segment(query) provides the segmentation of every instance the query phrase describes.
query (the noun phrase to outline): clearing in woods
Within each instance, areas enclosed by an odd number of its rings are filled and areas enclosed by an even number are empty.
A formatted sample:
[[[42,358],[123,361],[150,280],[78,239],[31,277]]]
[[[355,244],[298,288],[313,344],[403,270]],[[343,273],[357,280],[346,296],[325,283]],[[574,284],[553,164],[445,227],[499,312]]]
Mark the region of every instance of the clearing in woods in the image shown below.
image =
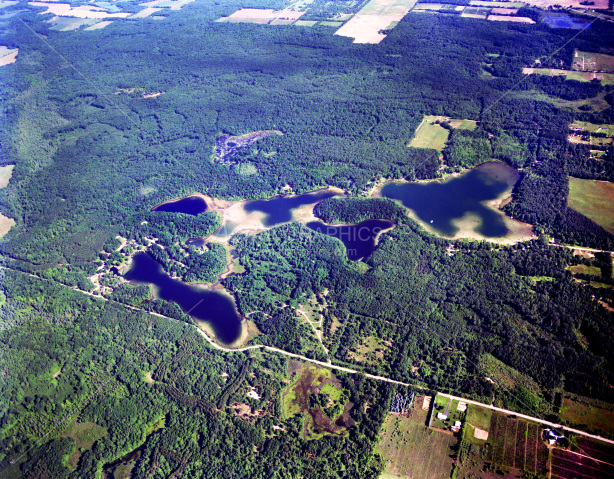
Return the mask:
[[[14,169],[14,165],[8,165],[6,166],[0,167],[0,189],[5,187],[7,186],[12,175],[13,169]]]
[[[585,425],[592,429],[599,429],[608,434],[614,434],[614,412],[606,409],[600,408],[579,402],[568,398],[564,398],[562,406],[560,410],[560,416],[562,420],[575,425]],[[601,272],[597,267],[599,276]]]
[[[414,137],[408,146],[418,148],[428,148],[435,149],[441,152],[445,146],[449,136],[449,130],[439,124],[445,120],[452,128],[459,129],[473,130],[477,127],[477,122],[472,120],[458,119],[451,119],[445,116],[429,115],[425,115],[424,119],[417,129]]]
[[[582,82],[589,82],[596,79],[600,81],[602,85],[610,85],[614,84],[614,73],[590,72],[581,72],[572,70],[568,70],[547,68],[535,68],[527,67],[529,68],[523,68],[523,74],[535,74],[547,76],[560,76],[566,79],[574,80]],[[488,18],[491,19],[492,16]]]
[[[609,232],[614,234],[614,183],[603,181],[581,179],[569,177],[569,195],[568,206],[591,219],[601,226]]]
[[[599,53],[587,52],[576,50],[574,54],[574,58],[572,70],[587,71],[614,72],[614,56]]]
[[[386,36],[386,30],[392,29],[409,11],[416,3],[417,0],[371,0],[353,17],[334,34],[337,35],[354,38],[353,43],[365,43],[376,44],[381,42]]]
[[[67,458],[66,465],[72,469],[76,469],[81,455],[84,452],[91,449],[95,441],[96,441],[107,435],[107,429],[92,422],[85,422],[83,423],[73,422],[62,437],[69,437],[75,441],[75,452]]]
[[[385,463],[385,469],[381,477],[386,479],[397,478],[414,478],[449,479],[454,461],[453,457],[454,453],[453,448],[457,441],[456,437],[425,427],[427,411],[421,410],[424,397],[417,397],[409,413],[409,417],[396,414],[389,414],[383,425],[380,435],[380,441],[377,449],[384,459]]]

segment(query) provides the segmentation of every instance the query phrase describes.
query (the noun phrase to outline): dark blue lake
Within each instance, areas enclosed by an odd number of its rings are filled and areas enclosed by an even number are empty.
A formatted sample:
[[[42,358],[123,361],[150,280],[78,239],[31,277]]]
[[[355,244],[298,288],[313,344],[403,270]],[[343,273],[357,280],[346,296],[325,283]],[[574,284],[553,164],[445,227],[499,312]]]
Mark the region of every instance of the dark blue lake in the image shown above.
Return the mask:
[[[347,253],[349,259],[355,261],[363,258],[369,255],[375,249],[377,235],[383,230],[391,228],[396,224],[392,221],[386,220],[369,220],[353,225],[348,225],[332,226],[319,221],[310,222],[306,224],[307,227],[319,233],[325,234],[339,239],[344,243]]]
[[[206,321],[210,324],[218,340],[226,344],[230,344],[238,339],[241,333],[241,318],[238,313],[234,302],[230,297],[220,292],[205,289],[187,284],[168,276],[157,262],[147,253],[141,252],[134,256],[131,268],[123,277],[127,280],[137,283],[155,285],[156,297],[177,303],[181,309],[195,319]]]
[[[203,198],[196,196],[190,196],[181,199],[163,203],[153,208],[152,211],[156,211],[191,214],[195,216],[206,211],[207,209],[207,203]]]
[[[460,230],[453,222],[471,214],[478,217],[480,223],[475,230],[485,237],[494,238],[505,236],[508,232],[500,214],[484,203],[498,199],[518,181],[520,175],[515,169],[508,165],[498,162],[487,162],[459,176],[443,182],[415,183],[392,183],[384,186],[381,192],[383,196],[399,201],[402,205],[412,210],[419,219],[444,236],[453,236]]]

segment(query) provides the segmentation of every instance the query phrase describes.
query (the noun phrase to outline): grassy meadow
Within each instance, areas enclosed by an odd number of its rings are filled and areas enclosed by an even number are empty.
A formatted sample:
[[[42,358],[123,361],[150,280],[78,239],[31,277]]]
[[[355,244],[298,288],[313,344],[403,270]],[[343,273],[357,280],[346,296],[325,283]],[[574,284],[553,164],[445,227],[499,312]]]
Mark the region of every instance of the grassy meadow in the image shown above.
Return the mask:
[[[568,205],[573,209],[593,220],[609,232],[614,234],[614,183],[594,180],[587,180],[569,177],[569,196]]]

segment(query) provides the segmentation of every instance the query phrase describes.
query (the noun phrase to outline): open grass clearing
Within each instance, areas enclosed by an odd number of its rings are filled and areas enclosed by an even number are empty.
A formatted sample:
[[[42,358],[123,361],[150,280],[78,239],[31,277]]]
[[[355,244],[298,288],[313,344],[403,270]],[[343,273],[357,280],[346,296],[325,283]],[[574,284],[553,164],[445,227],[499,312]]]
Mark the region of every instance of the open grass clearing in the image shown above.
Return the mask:
[[[608,434],[614,434],[614,412],[609,410],[581,403],[564,397],[562,406],[560,409],[560,415],[561,419],[575,425],[585,425],[592,429],[599,429]]]
[[[266,24],[275,21],[279,24],[287,24],[292,23],[300,18],[305,12],[294,11],[286,9],[284,10],[260,9],[254,8],[243,8],[226,17],[222,17],[216,21],[219,22],[250,23]]]
[[[559,108],[568,110],[579,113],[587,110],[579,108],[591,108],[587,111],[601,112],[611,107],[605,98],[606,94],[605,91],[592,98],[581,100],[564,100],[560,98],[548,95],[536,90],[529,90],[509,93],[509,97],[513,99],[528,99],[536,101],[541,101],[555,106]]]
[[[50,28],[51,30],[62,31],[71,31],[76,30],[82,27],[91,26],[97,23],[96,19],[77,18],[67,17],[61,17],[57,16],[48,21],[52,25]]]
[[[575,265],[568,268],[575,274],[585,274],[590,275],[601,276],[601,270],[600,268],[596,266],[580,265]]]
[[[479,363],[480,369],[486,373],[490,379],[507,388],[512,389],[519,385],[524,387],[534,394],[539,396],[541,391],[539,385],[531,378],[506,364],[490,354],[486,353],[480,356]],[[535,281],[544,280],[540,277],[539,279],[534,278]],[[545,280],[552,280],[550,278]]]
[[[609,232],[614,234],[614,183],[603,181],[581,179],[569,177],[569,193],[568,206],[591,219],[601,226]]]
[[[318,22],[319,21],[311,21],[303,20],[299,20],[294,23],[295,26],[310,27],[312,27],[316,25]]]
[[[614,72],[614,56],[599,53],[585,52],[577,50],[574,53],[573,70],[588,71]]]
[[[454,129],[473,130],[477,127],[477,122],[472,120],[462,119],[452,119],[444,116],[430,115],[425,115],[423,120],[416,130],[414,137],[411,141],[408,146],[418,148],[430,148],[442,151],[449,137],[449,130],[438,124],[445,121]]]
[[[107,435],[107,429],[92,422],[85,422],[83,423],[73,422],[62,436],[71,438],[76,442],[75,451],[72,455],[68,457],[66,465],[73,470],[77,468],[78,462],[83,450],[83,452],[91,449],[95,441]]]
[[[596,79],[600,81],[602,85],[610,85],[614,84],[614,73],[588,72],[581,72],[572,70],[568,70],[547,68],[523,68],[523,74],[536,74],[546,76],[563,76],[568,80],[574,80],[582,82],[589,82]],[[519,17],[510,17],[513,18],[521,18]],[[488,18],[491,19],[492,16]]]
[[[353,359],[357,361],[372,364],[379,364],[384,358],[385,353],[392,344],[388,341],[384,341],[373,336],[368,336],[352,351],[349,352],[349,356]]]

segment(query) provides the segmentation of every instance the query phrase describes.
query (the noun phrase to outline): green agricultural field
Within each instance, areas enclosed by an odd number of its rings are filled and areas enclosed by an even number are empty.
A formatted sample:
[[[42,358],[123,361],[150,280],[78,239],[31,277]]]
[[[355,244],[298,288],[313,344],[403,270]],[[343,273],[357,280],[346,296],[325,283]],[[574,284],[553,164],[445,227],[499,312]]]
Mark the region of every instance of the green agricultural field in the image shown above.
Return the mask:
[[[453,464],[453,448],[458,440],[453,436],[427,428],[424,424],[425,416],[421,410],[413,410],[410,417],[402,417],[395,415],[389,415],[385,421],[380,434],[380,442],[378,446],[378,451],[385,460],[385,469],[382,478],[415,478],[446,479],[450,477]]]
[[[469,2],[471,6],[494,7],[493,8],[499,7],[502,8],[521,8],[527,5],[526,3],[520,2],[506,2],[498,1],[476,0],[472,0]]]
[[[602,181],[591,180],[587,180],[569,177],[569,195],[568,206],[591,219],[608,231],[614,234],[614,183]]]

